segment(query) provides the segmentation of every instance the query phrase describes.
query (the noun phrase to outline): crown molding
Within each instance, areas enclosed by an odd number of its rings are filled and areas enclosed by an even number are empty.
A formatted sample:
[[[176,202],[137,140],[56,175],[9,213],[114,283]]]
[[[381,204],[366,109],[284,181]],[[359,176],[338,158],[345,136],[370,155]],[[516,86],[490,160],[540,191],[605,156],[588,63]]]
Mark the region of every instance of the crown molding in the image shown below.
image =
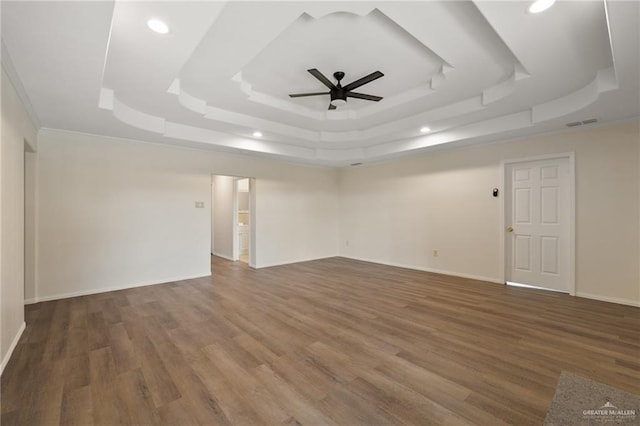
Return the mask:
[[[0,49],[1,55],[1,66],[15,89],[37,131],[42,127],[41,122],[34,109],[29,97],[15,68],[8,50],[5,45],[4,39],[1,39],[1,44]]]

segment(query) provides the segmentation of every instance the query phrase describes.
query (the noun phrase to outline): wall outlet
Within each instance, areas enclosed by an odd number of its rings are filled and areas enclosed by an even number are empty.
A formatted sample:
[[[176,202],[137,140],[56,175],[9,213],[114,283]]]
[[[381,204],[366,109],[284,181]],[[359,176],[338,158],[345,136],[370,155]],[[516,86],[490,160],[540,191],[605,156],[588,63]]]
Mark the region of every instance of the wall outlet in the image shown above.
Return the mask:
[[[195,208],[204,208],[204,203],[205,205],[204,201],[196,201],[195,204]]]
[[[439,256],[439,252],[438,249],[433,249],[433,253],[432,251],[433,257],[437,257]]]
[[[349,240],[346,240],[345,244],[347,248],[348,246],[349,248]]]

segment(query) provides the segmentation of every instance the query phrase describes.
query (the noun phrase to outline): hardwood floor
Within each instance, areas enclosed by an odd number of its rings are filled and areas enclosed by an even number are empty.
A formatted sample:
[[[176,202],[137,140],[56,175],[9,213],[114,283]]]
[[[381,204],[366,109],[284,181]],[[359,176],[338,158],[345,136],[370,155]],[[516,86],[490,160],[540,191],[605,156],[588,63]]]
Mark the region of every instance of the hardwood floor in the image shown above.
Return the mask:
[[[246,264],[213,258],[214,278],[198,279],[35,304],[26,307],[27,327],[2,377],[2,425],[99,424],[217,424],[364,425],[417,424],[540,425],[551,401],[560,371],[565,370],[635,393],[640,393],[640,309],[561,295],[336,258],[257,270],[249,269]]]

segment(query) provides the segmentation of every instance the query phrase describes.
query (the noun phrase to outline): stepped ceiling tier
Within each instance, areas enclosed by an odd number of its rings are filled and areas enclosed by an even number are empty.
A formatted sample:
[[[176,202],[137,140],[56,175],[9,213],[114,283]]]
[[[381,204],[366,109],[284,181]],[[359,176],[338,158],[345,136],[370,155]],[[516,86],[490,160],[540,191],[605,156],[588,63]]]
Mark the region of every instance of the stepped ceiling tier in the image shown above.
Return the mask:
[[[4,1],[2,5],[2,33],[5,70],[18,75],[31,108],[41,126],[184,146],[218,149],[320,165],[341,166],[356,162],[377,161],[444,147],[494,142],[567,129],[567,124],[592,125],[582,121],[597,119],[599,123],[634,118],[640,114],[638,3],[619,1],[559,1],[541,14],[528,13],[529,2],[512,1],[338,2],[175,2],[157,1],[18,2]],[[329,91],[308,69],[316,69],[333,81],[333,72],[343,71],[345,84],[378,70],[385,75],[354,91],[384,97],[379,103],[350,97],[345,105],[328,110],[329,96],[290,98],[289,93]],[[156,34],[146,24],[152,18],[163,20],[169,27],[169,34]]]

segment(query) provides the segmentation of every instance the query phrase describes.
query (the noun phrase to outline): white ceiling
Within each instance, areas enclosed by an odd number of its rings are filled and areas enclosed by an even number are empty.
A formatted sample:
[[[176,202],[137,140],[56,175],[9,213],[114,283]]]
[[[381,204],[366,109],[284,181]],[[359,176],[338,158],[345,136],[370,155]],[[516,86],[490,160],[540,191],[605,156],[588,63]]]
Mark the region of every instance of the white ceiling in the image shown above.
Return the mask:
[[[639,26],[640,8],[637,1],[559,1],[550,9],[536,16],[527,12],[529,2],[512,1],[334,2],[319,1],[283,2],[213,2],[119,1],[25,2],[2,1],[3,65],[14,78],[18,77],[31,108],[41,126],[194,147],[220,149],[303,162],[335,166],[393,158],[440,147],[490,142],[566,129],[566,123],[595,118],[601,123],[640,116]],[[385,97],[380,103],[349,98],[347,105],[328,112],[329,97],[289,98],[288,93],[327,91],[306,69],[317,68],[331,80],[334,71],[345,71],[343,85],[378,70],[386,74],[356,91]],[[149,18],[161,18],[172,28],[169,35],[156,35],[145,26]],[[263,137],[251,136],[258,129]],[[431,132],[419,133],[427,125]]]

